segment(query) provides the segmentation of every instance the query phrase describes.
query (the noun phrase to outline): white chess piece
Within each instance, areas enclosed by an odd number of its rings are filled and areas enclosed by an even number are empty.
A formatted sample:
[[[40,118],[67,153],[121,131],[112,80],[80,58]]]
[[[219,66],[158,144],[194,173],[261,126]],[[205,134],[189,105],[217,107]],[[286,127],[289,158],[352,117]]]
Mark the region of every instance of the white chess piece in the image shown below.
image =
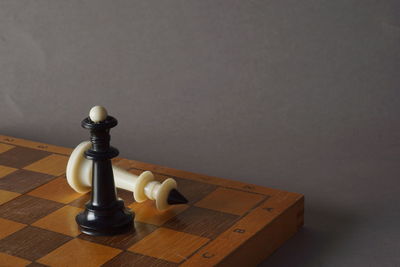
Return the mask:
[[[134,199],[138,202],[142,202],[148,199],[155,200],[157,209],[162,210],[167,209],[170,205],[168,202],[168,198],[171,190],[178,188],[175,180],[171,178],[166,179],[163,183],[154,180],[154,175],[149,171],[145,171],[138,176],[131,173],[119,167],[113,165],[114,180],[116,187],[124,189],[133,192]],[[84,152],[91,148],[91,141],[84,141],[75,148],[70,157],[67,165],[66,174],[69,185],[76,191],[80,193],[85,193],[91,190],[92,176],[92,162],[84,157]],[[90,114],[91,120],[96,119],[104,120],[107,117],[97,106],[92,109]],[[92,110],[95,109],[92,119]]]
[[[92,107],[89,113],[89,117],[93,122],[98,123],[105,120],[106,119],[108,115],[107,111],[104,107],[100,106],[97,105],[97,106]]]

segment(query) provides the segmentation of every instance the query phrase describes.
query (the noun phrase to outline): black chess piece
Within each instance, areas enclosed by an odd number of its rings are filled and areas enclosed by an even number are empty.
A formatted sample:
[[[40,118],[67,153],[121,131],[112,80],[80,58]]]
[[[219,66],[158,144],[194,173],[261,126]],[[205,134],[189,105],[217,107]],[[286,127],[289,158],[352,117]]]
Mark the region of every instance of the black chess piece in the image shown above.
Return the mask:
[[[112,235],[124,233],[132,230],[134,215],[131,211],[125,208],[123,200],[117,198],[111,159],[117,156],[120,152],[115,148],[110,146],[110,129],[117,125],[117,120],[111,116],[108,116],[106,111],[103,107],[97,106],[90,111],[90,116],[84,119],[81,124],[83,128],[90,130],[90,139],[92,143],[92,148],[85,152],[85,157],[93,162],[92,183],[91,200],[85,206],[85,210],[76,216],[76,220],[83,233],[90,235]]]
[[[178,190],[174,189],[172,189],[168,195],[167,200],[167,202],[169,205],[184,204],[188,203],[188,201]]]

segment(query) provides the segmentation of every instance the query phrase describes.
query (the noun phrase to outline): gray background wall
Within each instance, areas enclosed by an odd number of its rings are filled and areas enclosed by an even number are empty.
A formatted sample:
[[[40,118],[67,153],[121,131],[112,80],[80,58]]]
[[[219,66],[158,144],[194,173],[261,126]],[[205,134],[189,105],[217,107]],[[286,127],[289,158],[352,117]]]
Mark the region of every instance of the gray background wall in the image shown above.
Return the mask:
[[[79,123],[92,105],[102,104],[121,122],[113,132],[113,144],[120,149],[122,156],[191,171],[304,193],[307,201],[305,228],[262,265],[269,266],[400,266],[399,246],[400,234],[399,184],[400,166],[399,86],[400,32],[400,1],[338,0],[291,1],[287,0],[251,1],[41,1],[1,0],[0,5],[0,130],[2,134],[72,147],[89,136]]]

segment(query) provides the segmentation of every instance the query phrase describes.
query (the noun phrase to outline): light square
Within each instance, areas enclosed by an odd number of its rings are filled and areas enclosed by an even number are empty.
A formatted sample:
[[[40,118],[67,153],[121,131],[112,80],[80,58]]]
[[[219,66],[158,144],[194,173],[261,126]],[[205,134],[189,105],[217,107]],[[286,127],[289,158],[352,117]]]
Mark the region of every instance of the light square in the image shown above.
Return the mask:
[[[266,198],[265,196],[257,194],[236,190],[232,189],[222,188],[220,187],[210,194],[201,200],[196,203],[195,202],[195,206],[214,210],[233,214],[238,215],[242,215],[246,212],[250,210],[256,205]]]
[[[117,255],[121,252],[121,250],[102,245],[79,239],[73,239],[53,251],[47,255],[36,261],[45,265],[63,267],[72,266],[76,266],[95,267],[99,266],[103,264]]]
[[[68,157],[55,154],[53,154],[46,157],[27,166],[24,169],[37,172],[48,174],[56,176],[62,175],[65,171],[68,160]]]
[[[1,178],[17,170],[16,168],[8,167],[9,166],[0,165],[0,178]]]
[[[207,243],[209,239],[190,234],[185,233],[172,230],[165,228],[159,228],[137,243],[132,246],[128,249],[133,252],[161,259],[172,262],[179,263],[190,256],[194,252]]]
[[[135,202],[128,206],[130,208],[135,212],[135,221],[143,222],[146,223],[159,226],[163,224],[167,221],[183,211],[188,208],[188,205],[178,205],[172,206],[167,210],[163,211],[159,211],[155,206],[154,201],[148,201],[150,200],[140,203]]]
[[[69,186],[67,181],[65,177],[59,177],[39,187],[28,193],[29,195],[46,199],[51,200],[62,203],[67,204],[83,195],[76,192]]]
[[[0,153],[6,152],[7,151],[15,147],[15,146],[4,144],[0,143]]]
[[[70,236],[74,237],[79,235],[80,231],[76,222],[75,218],[78,213],[82,211],[82,209],[70,206],[65,206],[48,215],[32,224],[34,226],[60,233]]]
[[[4,190],[1,190],[0,188],[0,205],[5,203],[19,196],[21,194],[17,193]]]
[[[18,231],[26,226],[25,224],[20,223],[5,219],[1,218],[0,219],[0,239],[2,239],[11,234]]]
[[[0,262],[2,267],[22,267],[26,266],[32,262],[18,257],[13,256],[0,252]]]

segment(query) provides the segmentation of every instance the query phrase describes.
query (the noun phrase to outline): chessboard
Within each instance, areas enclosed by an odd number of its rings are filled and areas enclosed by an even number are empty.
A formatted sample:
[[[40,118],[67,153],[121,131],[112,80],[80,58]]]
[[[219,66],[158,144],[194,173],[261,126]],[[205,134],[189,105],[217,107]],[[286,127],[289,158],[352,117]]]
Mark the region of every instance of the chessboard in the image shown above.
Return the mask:
[[[304,222],[304,199],[303,195],[235,181],[187,172],[132,160],[115,158],[112,163],[124,168],[135,174],[139,174],[146,169],[152,171],[160,182],[170,176],[177,181],[179,189],[189,200],[188,204],[172,206],[168,211],[157,211],[153,201],[135,203],[131,192],[118,189],[118,196],[124,200],[126,206],[135,212],[135,230],[125,234],[113,236],[90,236],[80,232],[74,218],[83,209],[84,205],[90,198],[90,194],[79,194],[71,189],[65,177],[66,164],[72,149],[0,135],[0,266],[199,266],[254,266],[261,262],[298,231]]]

